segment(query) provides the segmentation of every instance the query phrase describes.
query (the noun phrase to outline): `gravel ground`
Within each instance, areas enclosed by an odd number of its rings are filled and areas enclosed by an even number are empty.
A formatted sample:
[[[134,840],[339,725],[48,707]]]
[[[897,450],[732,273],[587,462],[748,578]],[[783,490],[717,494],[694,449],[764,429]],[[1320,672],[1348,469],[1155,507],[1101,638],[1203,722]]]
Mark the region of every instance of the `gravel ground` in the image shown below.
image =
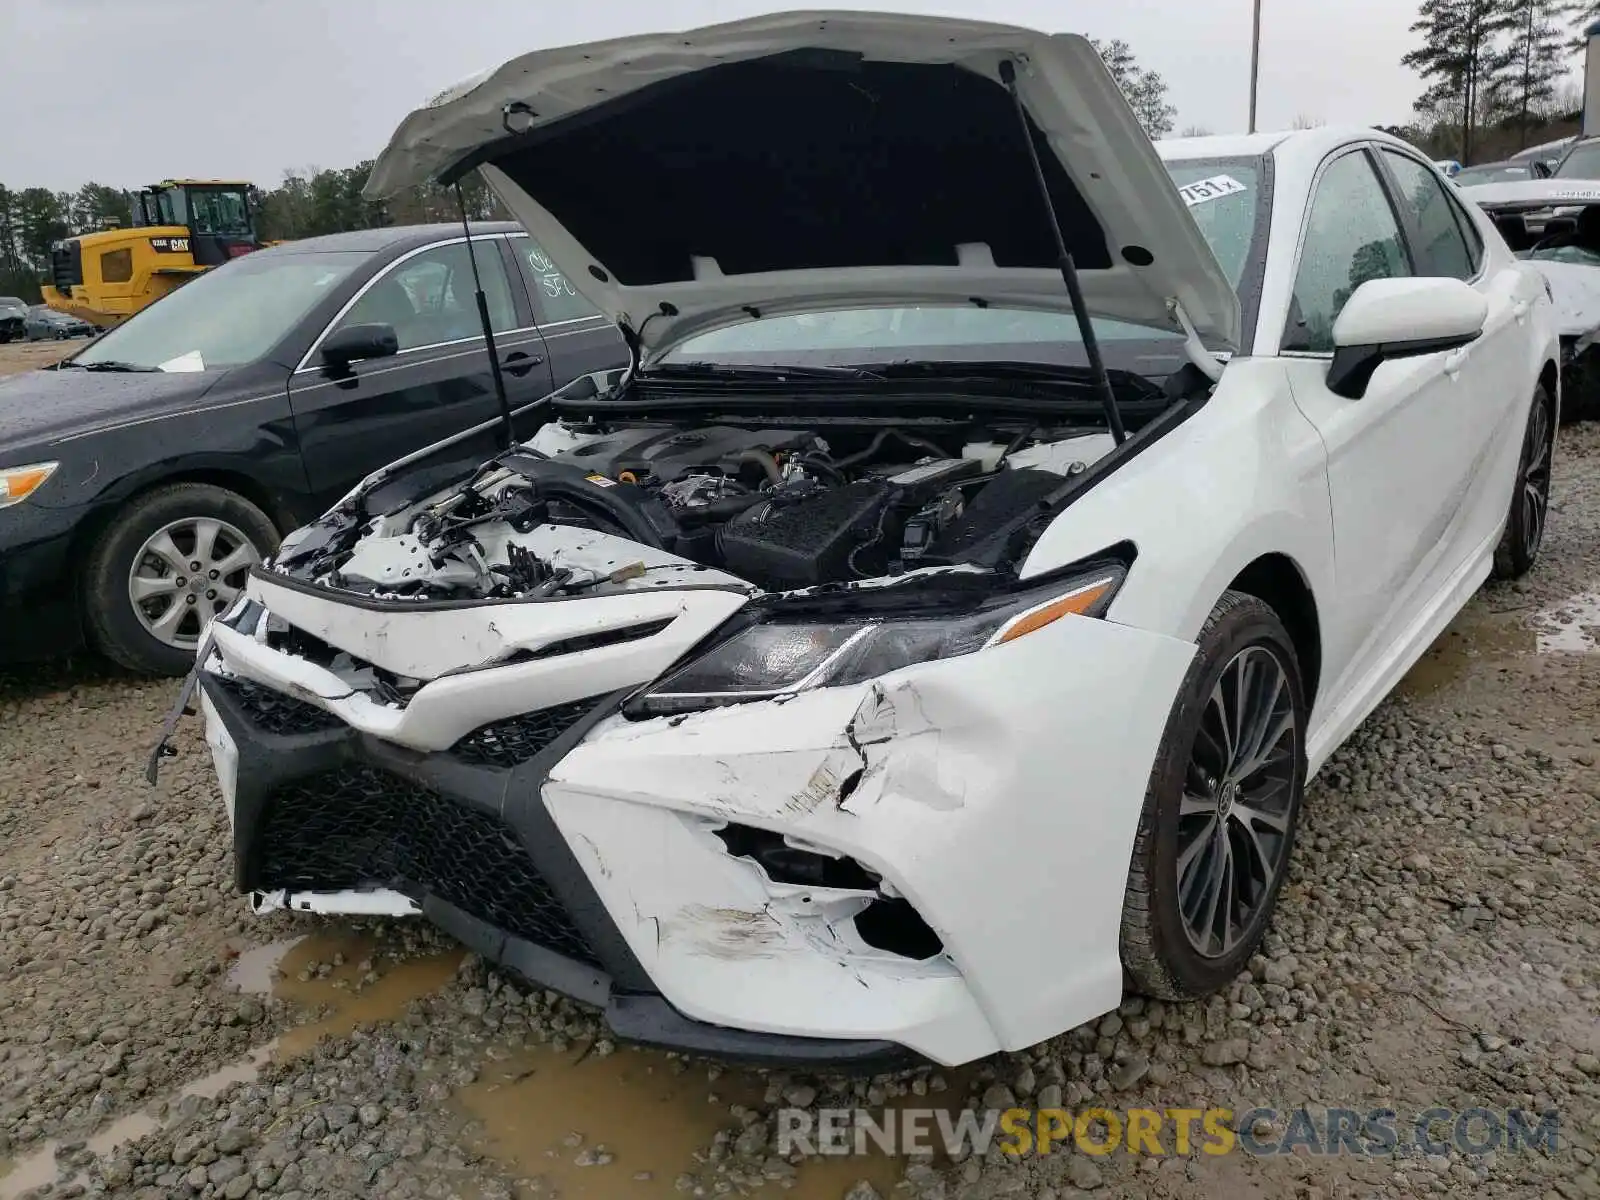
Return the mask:
[[[1566,431],[1545,558],[1529,581],[1485,591],[1311,787],[1292,877],[1264,952],[1223,997],[1190,1008],[1128,1000],[1117,1013],[1039,1047],[962,1070],[853,1081],[751,1074],[610,1045],[587,1010],[503,978],[420,924],[249,918],[230,889],[227,831],[196,722],[188,722],[154,792],[142,780],[143,759],[175,690],[82,662],[0,678],[0,1157],[1,1199],[18,1195],[170,1197],[584,1197],[748,1194],[760,1187],[831,1200],[1045,1197],[1410,1197],[1478,1192],[1511,1200],[1600,1196],[1600,652],[1600,427]],[[1562,1138],[1556,1153],[1384,1158],[1054,1154],[1011,1162],[996,1149],[960,1162],[779,1158],[772,1152],[776,1107],[877,1105],[886,1101],[943,1106],[1278,1107],[1559,1109]]]

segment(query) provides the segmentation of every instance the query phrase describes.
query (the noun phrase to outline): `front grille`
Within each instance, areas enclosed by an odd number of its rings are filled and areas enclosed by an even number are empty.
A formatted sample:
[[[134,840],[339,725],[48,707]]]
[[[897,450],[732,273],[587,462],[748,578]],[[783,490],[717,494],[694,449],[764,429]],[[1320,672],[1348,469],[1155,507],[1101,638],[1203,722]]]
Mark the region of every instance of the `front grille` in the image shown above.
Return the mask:
[[[212,675],[212,681],[238,701],[256,727],[272,735],[283,736],[313,733],[340,727],[343,723],[334,715],[308,703],[285,696],[243,679]]]
[[[429,893],[506,932],[593,967],[601,965],[557,897],[535,867],[514,832],[498,818],[457,803],[428,788],[369,766],[347,766],[282,787],[268,797],[260,838],[259,890],[338,890],[380,886],[410,894]]]
[[[533,758],[594,709],[598,699],[591,698],[505,719],[479,727],[456,743],[448,752],[461,761],[475,765],[512,768]]]

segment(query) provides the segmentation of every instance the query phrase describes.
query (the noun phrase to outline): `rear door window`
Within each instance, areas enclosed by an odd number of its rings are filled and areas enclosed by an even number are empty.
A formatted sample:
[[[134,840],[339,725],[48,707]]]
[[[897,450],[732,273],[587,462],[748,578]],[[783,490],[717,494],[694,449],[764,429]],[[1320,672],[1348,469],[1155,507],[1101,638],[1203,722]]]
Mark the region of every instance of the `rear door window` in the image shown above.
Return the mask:
[[[539,324],[550,324],[599,316],[599,309],[579,293],[538,244],[530,237],[513,239],[512,244],[525,265],[539,315]]]

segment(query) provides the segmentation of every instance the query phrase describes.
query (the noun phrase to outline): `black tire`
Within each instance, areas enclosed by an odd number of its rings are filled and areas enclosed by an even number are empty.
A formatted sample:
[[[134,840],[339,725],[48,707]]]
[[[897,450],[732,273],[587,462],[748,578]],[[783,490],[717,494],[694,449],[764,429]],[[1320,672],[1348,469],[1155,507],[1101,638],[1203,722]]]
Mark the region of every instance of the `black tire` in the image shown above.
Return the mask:
[[[157,488],[131,501],[94,543],[84,572],[83,599],[86,624],[94,646],[115,662],[140,673],[171,676],[185,676],[194,664],[195,648],[168,644],[147,629],[130,595],[130,578],[147,543],[166,527],[186,521],[217,521],[244,537],[261,559],[276,549],[280,535],[270,518],[248,499],[223,488],[203,483],[178,483]],[[190,597],[180,592],[172,597],[172,604],[191,599],[198,612],[220,603],[201,594]],[[237,569],[229,573],[218,594],[242,584],[242,573]],[[231,531],[220,541],[224,549],[234,541]],[[195,628],[199,619],[185,619],[186,627]]]
[[[1505,528],[1494,555],[1493,574],[1499,580],[1513,580],[1526,575],[1537,561],[1547,524],[1556,423],[1554,399],[1543,385],[1538,385],[1529,409]]]
[[[1229,983],[1255,953],[1268,925],[1291,858],[1306,773],[1305,747],[1306,709],[1302,679],[1293,643],[1277,614],[1260,599],[1235,591],[1225,593],[1208,618],[1198,639],[1198,650],[1177,696],[1153,767],[1134,846],[1121,923],[1121,955],[1132,990],[1165,999],[1182,1000],[1206,996]],[[1287,706],[1276,697],[1266,707],[1274,730],[1286,714],[1294,718],[1287,734],[1269,743],[1274,750],[1270,808],[1284,832],[1268,834],[1277,865],[1258,890],[1233,942],[1214,946],[1215,953],[1202,953],[1186,930],[1180,897],[1179,842],[1184,835],[1206,844],[1191,860],[1200,871],[1224,848],[1229,863],[1245,837],[1260,847],[1249,805],[1268,795],[1265,784],[1254,785],[1255,791],[1233,789],[1191,762],[1192,755],[1210,759],[1216,727],[1212,692],[1240,683],[1239,670],[1262,673],[1256,677],[1266,684],[1268,662],[1281,671]],[[1216,803],[1219,816],[1185,816],[1180,824],[1180,809],[1189,790],[1227,798]],[[1193,834],[1209,819],[1227,840]]]

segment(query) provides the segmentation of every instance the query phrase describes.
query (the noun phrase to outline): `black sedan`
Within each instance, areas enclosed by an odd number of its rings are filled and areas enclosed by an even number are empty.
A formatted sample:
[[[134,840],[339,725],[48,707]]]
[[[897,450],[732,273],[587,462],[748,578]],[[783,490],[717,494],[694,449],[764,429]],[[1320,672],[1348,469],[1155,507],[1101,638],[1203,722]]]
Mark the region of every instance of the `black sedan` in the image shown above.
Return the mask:
[[[280,535],[315,518],[370,472],[422,446],[480,424],[486,427],[458,447],[463,468],[492,455],[498,445],[498,403],[477,310],[469,246],[459,225],[365,230],[286,244],[241,257],[181,287],[59,364],[0,382],[0,659],[35,658],[90,644],[130,669],[180,675],[191,667],[204,623],[235,598],[250,567],[276,548]],[[519,226],[474,226],[472,243],[511,404],[522,407],[583,374],[628,362],[621,334],[561,278]],[[537,410],[516,417],[518,436],[529,436],[541,419]]]
[[[79,337],[93,337],[98,331],[95,326],[80,318],[56,311],[47,307],[39,307],[29,311],[24,322],[24,333],[27,341],[52,340],[63,340]]]

